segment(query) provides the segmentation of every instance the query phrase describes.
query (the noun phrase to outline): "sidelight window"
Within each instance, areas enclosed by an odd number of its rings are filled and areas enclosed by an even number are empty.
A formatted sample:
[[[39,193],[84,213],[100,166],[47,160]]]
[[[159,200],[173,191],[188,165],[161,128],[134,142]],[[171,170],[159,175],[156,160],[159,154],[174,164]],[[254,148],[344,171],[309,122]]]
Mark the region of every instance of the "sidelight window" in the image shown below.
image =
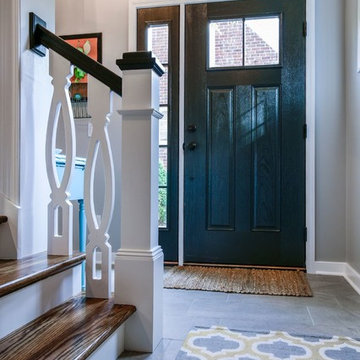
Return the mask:
[[[158,216],[160,228],[167,228],[168,188],[168,117],[169,107],[168,94],[169,50],[169,28],[168,24],[155,24],[149,26],[147,30],[147,50],[151,50],[161,62],[165,69],[165,74],[160,79],[160,111],[164,116],[159,122],[159,211]]]

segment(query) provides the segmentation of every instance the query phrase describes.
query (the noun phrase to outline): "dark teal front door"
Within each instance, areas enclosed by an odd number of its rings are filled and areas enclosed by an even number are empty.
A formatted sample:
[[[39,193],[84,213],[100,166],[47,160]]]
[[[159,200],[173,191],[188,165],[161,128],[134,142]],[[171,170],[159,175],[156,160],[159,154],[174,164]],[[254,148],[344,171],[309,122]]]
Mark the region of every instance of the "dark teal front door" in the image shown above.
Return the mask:
[[[184,195],[185,201],[184,258],[186,262],[301,267],[305,266],[305,142],[304,136],[305,114],[305,40],[303,32],[305,17],[305,0],[244,0],[219,3],[186,5],[185,116],[185,162]]]

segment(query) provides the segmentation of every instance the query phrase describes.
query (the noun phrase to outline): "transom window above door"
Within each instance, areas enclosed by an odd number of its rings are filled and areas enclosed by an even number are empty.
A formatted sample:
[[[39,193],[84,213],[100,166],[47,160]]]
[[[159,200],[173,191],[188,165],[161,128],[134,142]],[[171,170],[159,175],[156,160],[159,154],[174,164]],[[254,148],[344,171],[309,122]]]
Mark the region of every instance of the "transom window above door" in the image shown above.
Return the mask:
[[[242,67],[273,66],[280,65],[280,15],[257,18],[216,19],[209,21],[208,30],[208,68],[212,69]]]

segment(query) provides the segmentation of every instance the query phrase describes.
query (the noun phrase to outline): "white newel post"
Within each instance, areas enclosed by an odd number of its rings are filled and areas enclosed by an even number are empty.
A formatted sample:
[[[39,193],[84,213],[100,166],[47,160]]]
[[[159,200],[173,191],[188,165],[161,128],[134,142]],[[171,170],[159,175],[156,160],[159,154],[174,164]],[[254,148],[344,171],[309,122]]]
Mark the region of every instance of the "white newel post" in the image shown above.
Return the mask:
[[[152,56],[151,52],[140,52],[136,53],[126,53],[117,63],[123,73],[123,87],[122,108],[119,112],[122,116],[121,152],[121,246],[116,254],[115,263],[115,302],[119,304],[134,304],[138,311],[127,321],[125,333],[125,348],[129,350],[152,352],[159,343],[162,337],[163,291],[163,253],[161,248],[158,244],[158,148],[159,142],[158,137],[159,119],[163,116],[158,112],[159,106],[159,79],[163,72],[161,64]]]

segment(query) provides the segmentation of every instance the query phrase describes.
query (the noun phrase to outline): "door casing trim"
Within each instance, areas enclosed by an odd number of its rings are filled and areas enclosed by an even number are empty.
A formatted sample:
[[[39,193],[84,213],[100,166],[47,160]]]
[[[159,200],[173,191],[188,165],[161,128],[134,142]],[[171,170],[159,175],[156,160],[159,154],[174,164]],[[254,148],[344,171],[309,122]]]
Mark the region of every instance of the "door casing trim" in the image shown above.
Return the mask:
[[[308,131],[306,143],[306,218],[307,233],[306,254],[306,265],[308,273],[315,273],[315,267],[315,171],[315,76],[315,0],[306,0],[307,35],[306,44],[306,121]],[[136,37],[137,9],[144,8],[170,6],[180,6],[180,24],[179,79],[179,144],[184,143],[184,101],[185,35],[185,5],[190,4],[204,3],[205,0],[129,0],[129,8],[128,51],[136,51]],[[184,214],[183,210],[184,198],[184,155],[181,146],[179,146],[179,208],[178,237],[179,265],[183,265],[184,259]],[[232,1],[234,0],[207,0],[206,2]]]

